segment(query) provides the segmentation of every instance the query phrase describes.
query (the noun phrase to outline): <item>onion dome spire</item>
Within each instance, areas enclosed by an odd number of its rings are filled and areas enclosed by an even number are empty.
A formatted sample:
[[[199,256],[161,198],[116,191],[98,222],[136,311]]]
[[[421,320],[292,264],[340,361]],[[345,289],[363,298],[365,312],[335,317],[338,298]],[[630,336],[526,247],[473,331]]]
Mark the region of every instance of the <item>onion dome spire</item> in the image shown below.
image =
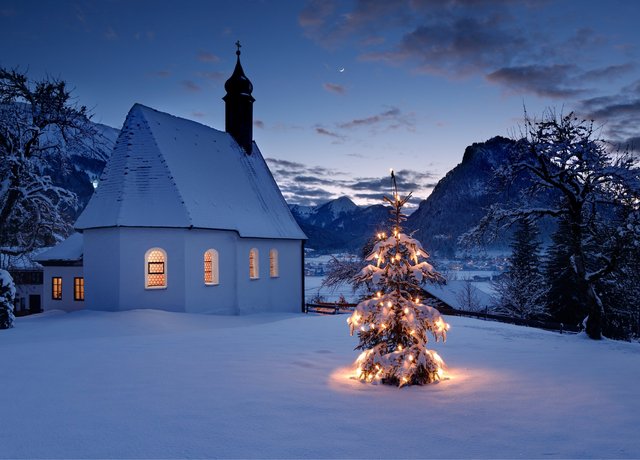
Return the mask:
[[[253,113],[252,106],[255,100],[252,96],[253,86],[251,82],[246,76],[240,62],[240,51],[241,45],[239,41],[236,42],[237,50],[236,52],[237,60],[232,76],[225,82],[226,95],[222,98],[225,102],[225,131],[230,133],[247,154],[251,154],[252,150]]]

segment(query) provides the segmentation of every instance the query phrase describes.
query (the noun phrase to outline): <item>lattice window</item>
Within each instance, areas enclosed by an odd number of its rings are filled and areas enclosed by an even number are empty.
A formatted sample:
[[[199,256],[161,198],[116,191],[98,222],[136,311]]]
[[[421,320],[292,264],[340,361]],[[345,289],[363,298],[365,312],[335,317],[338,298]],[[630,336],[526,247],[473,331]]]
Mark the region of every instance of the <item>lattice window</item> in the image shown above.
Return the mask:
[[[62,277],[52,277],[52,299],[55,300],[61,300],[62,298]]]
[[[249,257],[249,273],[251,279],[255,279],[259,278],[259,258],[257,249],[254,248],[250,250]]]
[[[146,261],[146,288],[153,288],[166,287],[167,283],[166,274],[166,254],[163,250],[156,248],[147,252]]]
[[[218,254],[216,250],[212,249],[208,249],[204,254],[204,280],[205,284],[210,285],[215,285],[219,284]]]
[[[273,277],[277,277],[279,276],[278,255],[278,251],[275,249],[271,249],[269,254],[270,256],[270,276]]]
[[[84,278],[82,277],[75,277],[74,280],[74,300],[77,301],[84,301]]]

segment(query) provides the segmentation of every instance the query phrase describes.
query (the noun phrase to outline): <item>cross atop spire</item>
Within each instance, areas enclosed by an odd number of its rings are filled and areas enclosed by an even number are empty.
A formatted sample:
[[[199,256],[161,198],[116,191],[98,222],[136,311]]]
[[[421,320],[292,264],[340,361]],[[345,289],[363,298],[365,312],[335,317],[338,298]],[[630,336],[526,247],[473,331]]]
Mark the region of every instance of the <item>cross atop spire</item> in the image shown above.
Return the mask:
[[[237,47],[236,55],[239,56],[241,54],[240,49],[242,45],[240,43],[238,39],[235,44]]]

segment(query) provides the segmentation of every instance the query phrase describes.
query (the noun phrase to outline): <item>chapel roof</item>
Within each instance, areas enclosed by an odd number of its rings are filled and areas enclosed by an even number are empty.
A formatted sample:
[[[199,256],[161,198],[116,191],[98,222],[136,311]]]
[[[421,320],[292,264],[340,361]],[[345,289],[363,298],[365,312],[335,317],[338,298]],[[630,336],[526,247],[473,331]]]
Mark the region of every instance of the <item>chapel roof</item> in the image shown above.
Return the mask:
[[[251,155],[247,155],[230,134],[193,121],[173,116],[136,103],[127,116],[111,157],[106,166],[96,191],[74,226],[79,230],[93,228],[123,226],[134,227],[167,227],[236,230],[241,237],[307,239],[294,219],[256,144]]]

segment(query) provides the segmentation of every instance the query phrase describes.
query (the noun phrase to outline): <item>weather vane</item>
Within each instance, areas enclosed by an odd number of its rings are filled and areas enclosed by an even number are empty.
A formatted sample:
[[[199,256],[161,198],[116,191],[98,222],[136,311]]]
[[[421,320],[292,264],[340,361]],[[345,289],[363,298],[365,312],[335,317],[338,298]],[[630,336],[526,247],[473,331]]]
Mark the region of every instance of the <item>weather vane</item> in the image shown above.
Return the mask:
[[[241,45],[238,39],[235,44],[237,46],[237,50],[236,53],[239,57],[240,54],[240,51]]]

